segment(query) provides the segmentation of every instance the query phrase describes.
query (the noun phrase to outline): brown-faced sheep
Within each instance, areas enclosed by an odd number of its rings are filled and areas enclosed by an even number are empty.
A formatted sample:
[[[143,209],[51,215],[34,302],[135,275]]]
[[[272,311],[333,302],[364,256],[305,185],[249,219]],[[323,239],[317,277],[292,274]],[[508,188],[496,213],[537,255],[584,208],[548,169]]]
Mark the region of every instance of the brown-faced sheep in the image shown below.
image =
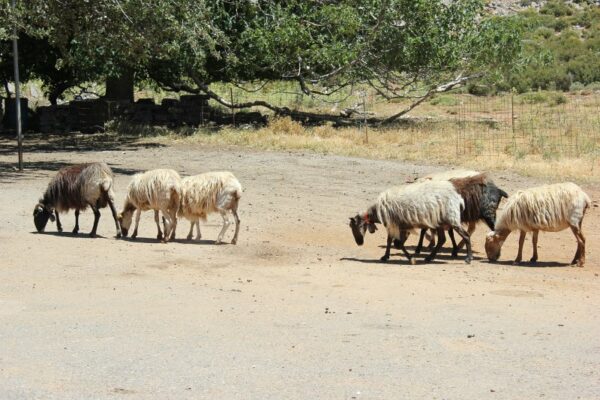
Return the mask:
[[[510,196],[499,216],[494,230],[487,235],[485,248],[488,258],[492,261],[496,261],[499,257],[503,243],[513,230],[520,230],[519,248],[515,263],[520,263],[522,259],[522,250],[525,237],[527,232],[533,232],[533,256],[530,261],[534,263],[538,260],[537,245],[539,231],[557,232],[570,227],[577,241],[577,250],[571,263],[583,267],[585,263],[585,238],[582,232],[582,222],[586,211],[591,205],[591,201],[588,195],[576,184],[568,182],[542,186],[519,191]]]

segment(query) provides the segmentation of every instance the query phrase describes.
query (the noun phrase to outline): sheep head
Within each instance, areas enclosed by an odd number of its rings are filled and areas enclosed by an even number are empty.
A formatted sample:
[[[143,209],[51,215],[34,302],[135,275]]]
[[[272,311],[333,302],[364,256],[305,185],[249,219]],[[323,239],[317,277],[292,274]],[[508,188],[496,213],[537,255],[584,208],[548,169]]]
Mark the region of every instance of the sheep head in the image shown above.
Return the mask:
[[[123,237],[127,237],[129,228],[131,227],[132,220],[133,214],[133,210],[127,210],[127,209],[118,214],[117,219],[118,220],[121,231]]]
[[[35,206],[33,213],[34,223],[38,232],[43,232],[46,226],[49,219],[54,223],[55,218],[53,214],[53,210],[45,205],[41,202]]]
[[[374,233],[377,229],[375,223],[371,221],[363,215],[358,214],[354,217],[350,217],[350,221],[349,225],[351,229],[356,242],[360,246],[364,244],[364,236],[368,228],[370,233]]]
[[[501,235],[495,231],[490,231],[486,237],[485,248],[487,256],[490,261],[496,261],[500,258],[501,248],[504,242],[505,238]]]

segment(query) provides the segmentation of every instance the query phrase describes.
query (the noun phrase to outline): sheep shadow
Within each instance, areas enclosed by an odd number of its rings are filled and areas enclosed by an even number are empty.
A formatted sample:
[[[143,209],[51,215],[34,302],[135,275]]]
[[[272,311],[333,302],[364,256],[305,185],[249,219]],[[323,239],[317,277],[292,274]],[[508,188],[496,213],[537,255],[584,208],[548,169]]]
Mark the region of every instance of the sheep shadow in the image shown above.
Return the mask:
[[[89,232],[81,232],[74,234],[70,231],[65,231],[61,232],[55,231],[43,231],[45,232],[30,231],[31,234],[42,235],[61,237],[69,238],[82,239],[113,239],[116,237],[107,237],[97,234],[93,237],[89,236]]]
[[[567,263],[563,263],[552,261],[539,262],[534,263],[527,261],[522,262],[517,264],[510,260],[504,261],[498,261],[490,262],[490,264],[495,265],[500,265],[509,267],[522,268],[562,268],[573,267],[573,264]]]
[[[412,267],[410,266],[431,265],[444,265],[448,263],[446,262],[438,261],[437,258],[430,262],[426,262],[422,259],[417,259],[415,264],[410,263],[403,255],[397,254],[391,254],[389,261],[382,261],[379,259],[363,259],[352,257],[343,257],[338,260],[343,261],[350,261],[367,264],[375,264],[395,266],[405,266]]]

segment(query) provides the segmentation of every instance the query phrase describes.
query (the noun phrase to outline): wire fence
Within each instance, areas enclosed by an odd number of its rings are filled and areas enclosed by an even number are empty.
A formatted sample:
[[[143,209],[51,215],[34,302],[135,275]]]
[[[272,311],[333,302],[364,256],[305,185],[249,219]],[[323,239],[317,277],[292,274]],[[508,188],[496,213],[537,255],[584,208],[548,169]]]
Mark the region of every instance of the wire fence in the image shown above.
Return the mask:
[[[465,94],[444,94],[435,99],[420,106],[408,115],[412,121],[422,125],[405,133],[412,134],[421,127],[425,133],[434,130],[443,134],[427,134],[428,146],[440,145],[447,148],[449,141],[455,143],[455,154],[457,158],[465,156],[511,156],[517,159],[527,155],[539,155],[546,159],[591,155],[599,157],[600,131],[600,93],[590,93],[586,95],[572,95],[548,92],[543,93],[509,94],[488,97]],[[329,96],[310,96],[301,92],[293,82],[274,82],[254,89],[227,86],[215,87],[215,91],[226,99],[235,103],[257,100],[263,100],[279,107],[286,107],[292,110],[338,115],[350,112],[360,120],[364,118],[366,132],[366,120],[370,117],[382,118],[391,115],[410,103],[391,103],[377,96],[374,91],[359,87],[346,87]],[[212,106],[232,114],[236,111],[211,102]],[[400,136],[404,128],[398,128]]]
[[[512,155],[519,158],[526,154],[539,154],[545,158],[576,157],[590,154],[597,155],[600,138],[600,95],[594,94],[586,96],[567,96],[562,94],[533,93],[525,95],[510,95],[490,97],[479,97],[461,94],[456,120],[459,125],[456,143],[456,155],[478,155],[487,156]]]

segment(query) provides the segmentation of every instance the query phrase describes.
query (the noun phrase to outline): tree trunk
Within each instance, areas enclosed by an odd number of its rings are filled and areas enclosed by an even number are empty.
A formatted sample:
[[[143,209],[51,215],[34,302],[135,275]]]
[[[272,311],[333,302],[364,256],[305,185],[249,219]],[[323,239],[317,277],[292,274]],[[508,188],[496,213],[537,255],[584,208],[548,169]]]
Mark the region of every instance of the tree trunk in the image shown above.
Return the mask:
[[[108,77],[106,80],[106,89],[105,100],[133,102],[134,98],[134,80],[133,71],[127,70],[117,77]]]

